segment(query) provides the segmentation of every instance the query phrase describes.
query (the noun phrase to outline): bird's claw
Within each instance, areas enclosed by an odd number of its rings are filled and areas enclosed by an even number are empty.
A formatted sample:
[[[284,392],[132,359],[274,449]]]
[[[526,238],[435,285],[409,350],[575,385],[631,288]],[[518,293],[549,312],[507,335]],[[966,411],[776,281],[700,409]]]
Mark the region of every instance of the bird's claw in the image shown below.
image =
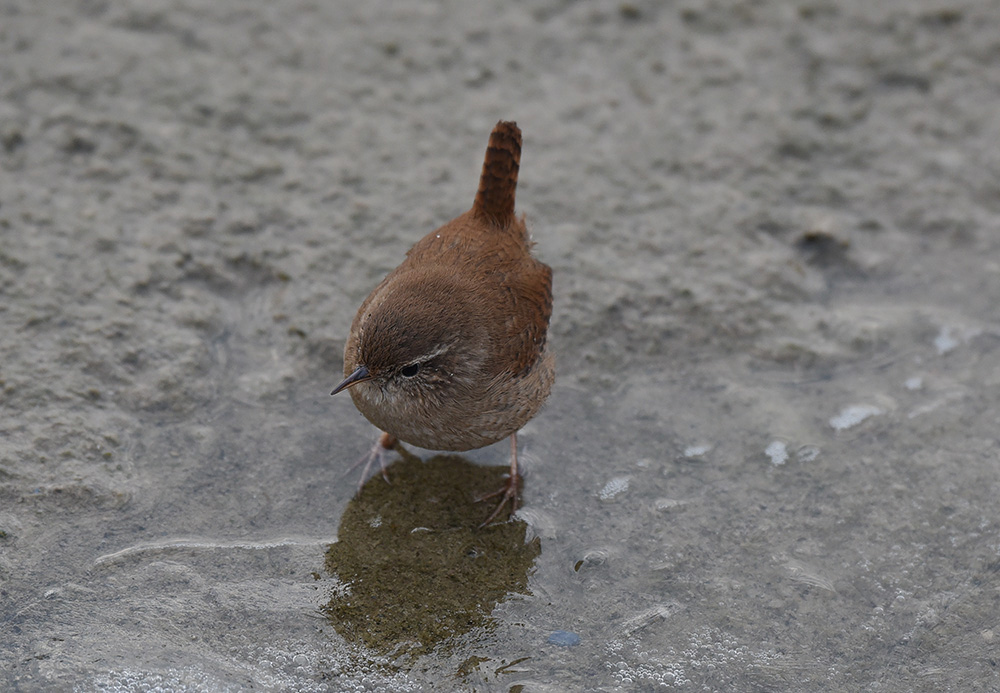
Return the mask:
[[[389,451],[397,445],[397,439],[390,434],[383,432],[372,448],[348,469],[345,474],[349,473],[363,464],[363,470],[360,477],[355,498],[359,495],[365,483],[369,477],[370,470],[375,461],[379,463],[381,474],[386,483],[391,483],[387,471],[386,457]]]

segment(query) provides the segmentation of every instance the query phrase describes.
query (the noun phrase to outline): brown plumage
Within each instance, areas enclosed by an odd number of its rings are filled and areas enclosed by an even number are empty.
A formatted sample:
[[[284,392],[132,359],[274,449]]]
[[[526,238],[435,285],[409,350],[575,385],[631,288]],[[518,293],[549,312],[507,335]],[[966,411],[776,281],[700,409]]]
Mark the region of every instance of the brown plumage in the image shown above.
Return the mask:
[[[546,333],[552,310],[551,269],[533,257],[525,222],[513,214],[522,135],[514,122],[498,122],[491,135],[473,208],[416,242],[404,261],[373,290],[357,312],[345,347],[344,380],[333,393],[349,387],[356,407],[376,426],[387,433],[373,451],[375,457],[394,442],[391,437],[428,449],[462,451],[479,448],[512,436],[511,477],[495,515],[509,498],[515,504],[517,483],[516,432],[539,411],[554,381],[554,361],[546,346]]]

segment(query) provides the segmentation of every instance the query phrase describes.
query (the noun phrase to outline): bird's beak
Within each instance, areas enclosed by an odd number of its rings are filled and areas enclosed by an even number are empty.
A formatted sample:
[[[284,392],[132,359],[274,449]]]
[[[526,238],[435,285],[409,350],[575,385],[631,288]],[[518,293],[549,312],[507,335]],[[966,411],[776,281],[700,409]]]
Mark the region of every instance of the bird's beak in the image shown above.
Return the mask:
[[[366,366],[360,365],[335,388],[330,394],[333,395],[360,382],[367,380],[371,378],[370,372]]]

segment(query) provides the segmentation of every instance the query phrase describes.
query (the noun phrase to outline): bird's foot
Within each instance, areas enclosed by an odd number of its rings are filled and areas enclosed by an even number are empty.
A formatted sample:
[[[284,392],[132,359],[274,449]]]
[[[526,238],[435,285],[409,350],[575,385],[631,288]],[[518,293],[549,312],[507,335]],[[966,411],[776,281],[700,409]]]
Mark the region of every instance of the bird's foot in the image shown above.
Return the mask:
[[[509,476],[504,486],[496,491],[482,496],[476,499],[476,503],[501,496],[501,500],[489,517],[480,525],[480,528],[484,527],[494,521],[506,505],[510,502],[510,514],[512,514],[518,509],[518,491],[521,481],[521,477],[519,474],[515,476]]]
[[[369,473],[373,464],[378,461],[382,476],[386,483],[391,483],[388,477],[386,459],[389,451],[397,445],[398,439],[388,433],[383,432],[371,449],[356,462],[346,471],[345,475],[356,469],[363,464],[363,470],[360,477],[355,498],[359,495],[364,484],[369,477]]]
[[[518,490],[522,481],[517,458],[517,442],[516,432],[510,436],[510,446],[511,452],[510,471],[507,481],[504,486],[496,491],[478,498],[477,502],[502,495],[501,501],[490,516],[479,527],[484,527],[490,523],[496,518],[507,503],[511,504],[510,515],[517,511],[518,503]]]

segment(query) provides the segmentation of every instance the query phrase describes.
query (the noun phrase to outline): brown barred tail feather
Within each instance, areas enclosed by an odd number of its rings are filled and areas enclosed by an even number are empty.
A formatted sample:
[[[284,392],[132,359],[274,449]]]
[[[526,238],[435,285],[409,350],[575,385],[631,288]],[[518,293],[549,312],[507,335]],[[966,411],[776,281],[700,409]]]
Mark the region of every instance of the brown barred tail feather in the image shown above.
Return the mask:
[[[514,219],[515,195],[518,175],[522,140],[520,128],[513,122],[499,121],[491,134],[486,152],[479,186],[472,209],[473,216],[491,221],[498,226],[506,228]]]

